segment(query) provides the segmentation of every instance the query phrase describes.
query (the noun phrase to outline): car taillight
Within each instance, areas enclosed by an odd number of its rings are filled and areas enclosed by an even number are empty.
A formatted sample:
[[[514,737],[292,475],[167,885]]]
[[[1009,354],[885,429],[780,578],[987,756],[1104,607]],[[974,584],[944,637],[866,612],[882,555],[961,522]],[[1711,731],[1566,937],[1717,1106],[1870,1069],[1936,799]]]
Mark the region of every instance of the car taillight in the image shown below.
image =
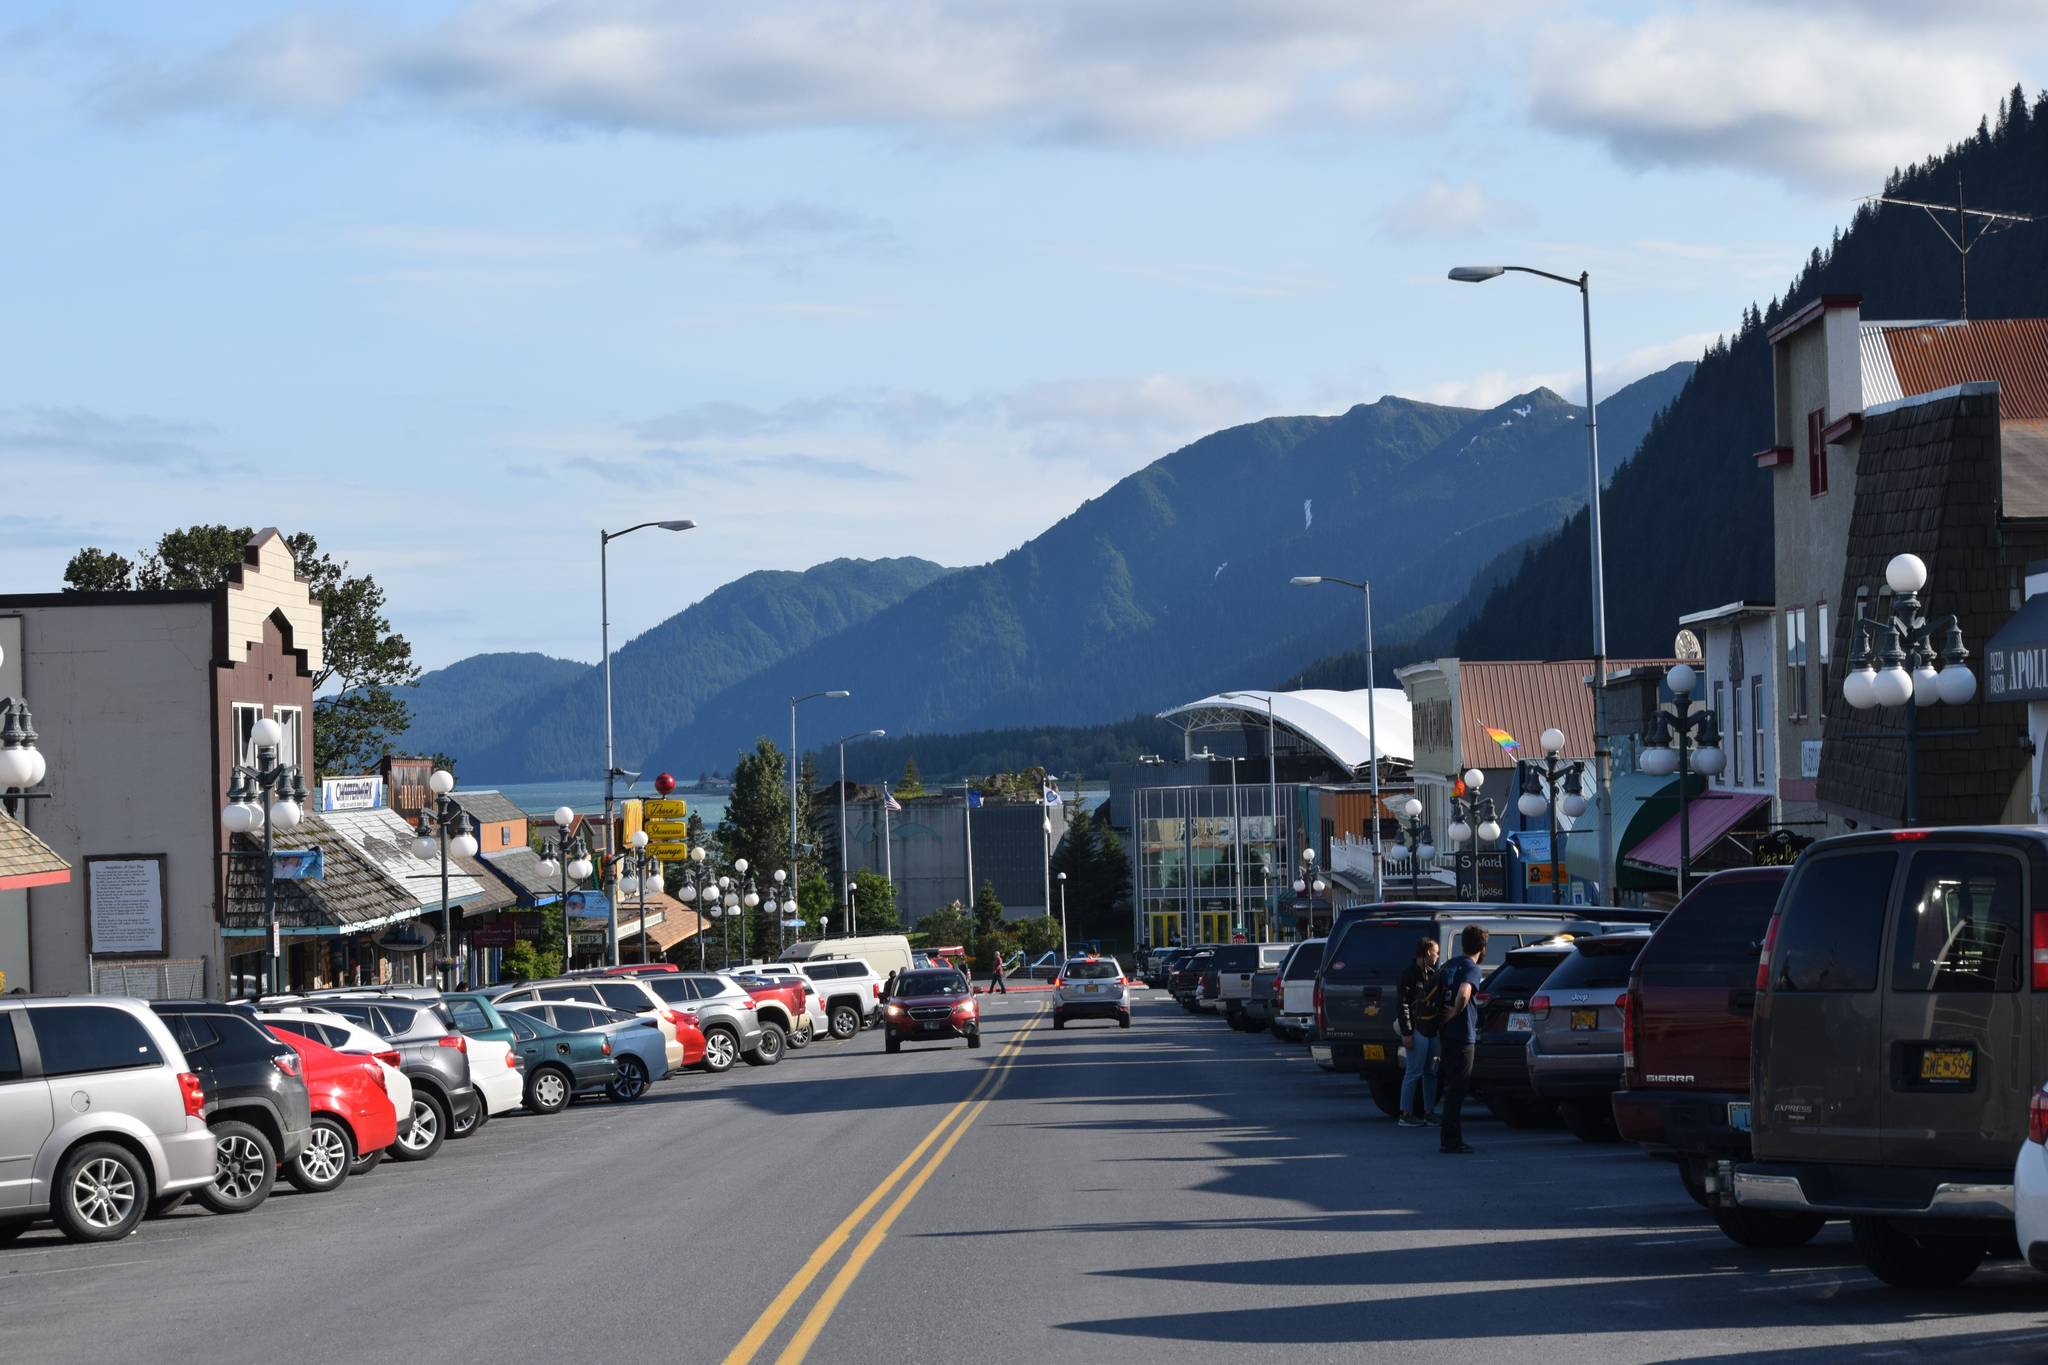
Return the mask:
[[[1052,985],[1054,989],[1058,989],[1064,986],[1064,981],[1062,977],[1055,977]]]
[[[1489,992],[1477,992],[1474,998],[1477,1005],[1482,1007],[1490,1003],[1493,995]]]
[[[674,1030],[680,1031],[683,1026],[683,1016],[677,1011],[670,1009],[663,1012],[663,1016]]]
[[[194,1073],[186,1072],[178,1074],[178,1079],[185,1110],[188,1117],[198,1118],[203,1116],[204,1106],[204,1089],[199,1076]]]
[[[396,1069],[402,1065],[402,1058],[400,1053],[396,1050],[374,1052],[372,1055],[376,1060]]]
[[[1324,1005],[1324,989],[1322,981],[1318,978],[1313,986],[1312,1003],[1318,1033],[1326,1032]]]
[[[2048,1143],[2048,1090],[2038,1090],[2030,1097],[2028,1135],[2030,1141],[2039,1144]]]
[[[870,985],[875,999],[881,999],[881,983],[875,982]]]
[[[301,1075],[301,1064],[298,1056],[294,1051],[274,1056],[274,1060],[279,1070],[288,1077],[297,1077]]]
[[[607,1038],[601,1042],[601,1054],[605,1056],[611,1055],[612,1051],[612,1045],[610,1040]]]
[[[508,1069],[517,1069],[520,1064],[520,1057],[518,1053],[508,1048],[505,1059],[505,1064]]]
[[[467,1050],[466,1037],[459,1033],[440,1036],[436,1041],[439,1046],[453,1048],[466,1054]]]
[[[1764,938],[1761,945],[1754,989],[1760,993],[1768,990],[1771,959],[1782,916],[1775,911],[1769,920]],[[2041,950],[2043,945],[2043,932],[2042,915],[2037,913],[2034,918],[2033,934],[2035,949],[2034,979],[2037,987],[2042,984]]]
[[[2032,982],[2035,990],[2048,989],[2048,910],[2036,910],[2032,917]]]
[[[1548,996],[1539,994],[1530,998],[1528,1013],[1535,1019],[1546,1019],[1549,1011],[1550,1003]]]
[[[1276,977],[1273,984],[1273,989],[1272,993],[1276,999],[1284,999],[1284,981],[1280,978]]]
[[[1616,1002],[1621,1014],[1622,1051],[1621,1064],[1625,1075],[1632,1076],[1635,1068],[1635,1022],[1637,1013],[1631,992],[1624,992]]]
[[[678,1027],[699,1028],[700,1024],[699,1016],[695,1013],[686,1011],[678,1014]]]

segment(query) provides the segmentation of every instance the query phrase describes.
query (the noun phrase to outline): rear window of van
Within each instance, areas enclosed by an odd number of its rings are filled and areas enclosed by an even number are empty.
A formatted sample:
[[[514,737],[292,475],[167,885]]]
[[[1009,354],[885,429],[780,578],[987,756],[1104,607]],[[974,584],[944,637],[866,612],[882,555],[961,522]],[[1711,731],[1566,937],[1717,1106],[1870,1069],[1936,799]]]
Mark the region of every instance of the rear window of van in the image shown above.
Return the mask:
[[[1868,991],[1876,988],[1886,912],[1897,862],[1895,851],[1869,850],[1813,859],[1800,865],[1784,893],[1771,989],[1791,992]]]
[[[1259,959],[1258,945],[1246,944],[1234,944],[1218,950],[1213,964],[1219,971],[1244,972],[1255,970]]]
[[[1366,923],[1353,924],[1333,948],[1327,951],[1327,962],[1322,979],[1331,982],[1359,982],[1397,979],[1416,955],[1419,938],[1432,933],[1434,926],[1429,923]]]

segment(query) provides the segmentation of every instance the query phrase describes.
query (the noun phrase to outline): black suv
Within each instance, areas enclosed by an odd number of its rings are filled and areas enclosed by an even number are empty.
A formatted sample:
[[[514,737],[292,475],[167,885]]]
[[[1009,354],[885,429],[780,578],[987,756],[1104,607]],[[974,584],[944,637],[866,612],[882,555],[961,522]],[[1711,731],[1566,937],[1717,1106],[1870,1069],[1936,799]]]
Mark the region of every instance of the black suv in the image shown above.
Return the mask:
[[[199,1203],[218,1213],[238,1213],[257,1207],[268,1197],[281,1162],[295,1162],[305,1147],[311,1124],[309,1095],[296,1052],[273,1036],[246,1006],[209,1001],[155,1001],[150,1007],[163,1019],[201,1083],[204,1099],[203,1114],[216,1141],[216,1173],[213,1183],[192,1192]]]
[[[396,1161],[418,1161],[433,1155],[448,1136],[463,1137],[474,1131],[479,1098],[470,1077],[466,1037],[456,1026],[452,1012],[438,996],[356,991],[308,994],[307,1001],[342,1016],[386,1040],[400,1055],[400,1069],[413,1086],[412,1114],[399,1116],[398,1139],[389,1152]]]
[[[1551,974],[1574,951],[1571,941],[1562,940],[1511,950],[1484,983],[1477,998],[1478,1028],[1470,1089],[1485,1102],[1493,1115],[1513,1128],[1537,1127],[1555,1120],[1557,1103],[1537,1098],[1530,1081],[1526,1047],[1532,1031],[1529,1000],[1537,994]]]

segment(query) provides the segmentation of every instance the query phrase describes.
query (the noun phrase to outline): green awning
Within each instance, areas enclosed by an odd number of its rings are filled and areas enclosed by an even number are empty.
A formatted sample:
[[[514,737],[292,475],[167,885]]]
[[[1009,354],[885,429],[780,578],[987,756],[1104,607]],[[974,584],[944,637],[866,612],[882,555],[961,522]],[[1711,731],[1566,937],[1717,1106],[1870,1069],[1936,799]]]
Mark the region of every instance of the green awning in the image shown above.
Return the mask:
[[[1631,850],[1676,815],[1678,802],[1678,777],[1655,777],[1638,771],[1619,775],[1613,781],[1613,805],[1618,835],[1614,842],[1617,886],[1609,890],[1632,891],[1670,889],[1673,879],[1669,874],[1659,876],[1626,866],[1625,860]],[[1597,820],[1584,820],[1566,839],[1565,865],[1571,878],[1599,882],[1599,826]],[[1694,795],[1704,790],[1706,780],[1698,774],[1689,775]]]

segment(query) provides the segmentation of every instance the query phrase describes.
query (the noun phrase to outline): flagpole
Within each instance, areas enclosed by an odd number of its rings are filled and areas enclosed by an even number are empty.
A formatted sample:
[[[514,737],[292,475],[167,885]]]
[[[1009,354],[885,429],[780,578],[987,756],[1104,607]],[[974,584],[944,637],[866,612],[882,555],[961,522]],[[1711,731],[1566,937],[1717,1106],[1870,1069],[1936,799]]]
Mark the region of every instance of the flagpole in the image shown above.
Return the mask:
[[[966,835],[965,840],[967,895],[965,903],[971,914],[976,904],[976,889],[974,879],[972,852],[972,823],[971,819],[972,801],[971,783],[963,779],[963,807]]]
[[[892,899],[895,891],[893,883],[892,846],[889,817],[893,795],[886,781],[883,785],[884,797],[882,809],[884,832],[885,879],[890,884]]]

